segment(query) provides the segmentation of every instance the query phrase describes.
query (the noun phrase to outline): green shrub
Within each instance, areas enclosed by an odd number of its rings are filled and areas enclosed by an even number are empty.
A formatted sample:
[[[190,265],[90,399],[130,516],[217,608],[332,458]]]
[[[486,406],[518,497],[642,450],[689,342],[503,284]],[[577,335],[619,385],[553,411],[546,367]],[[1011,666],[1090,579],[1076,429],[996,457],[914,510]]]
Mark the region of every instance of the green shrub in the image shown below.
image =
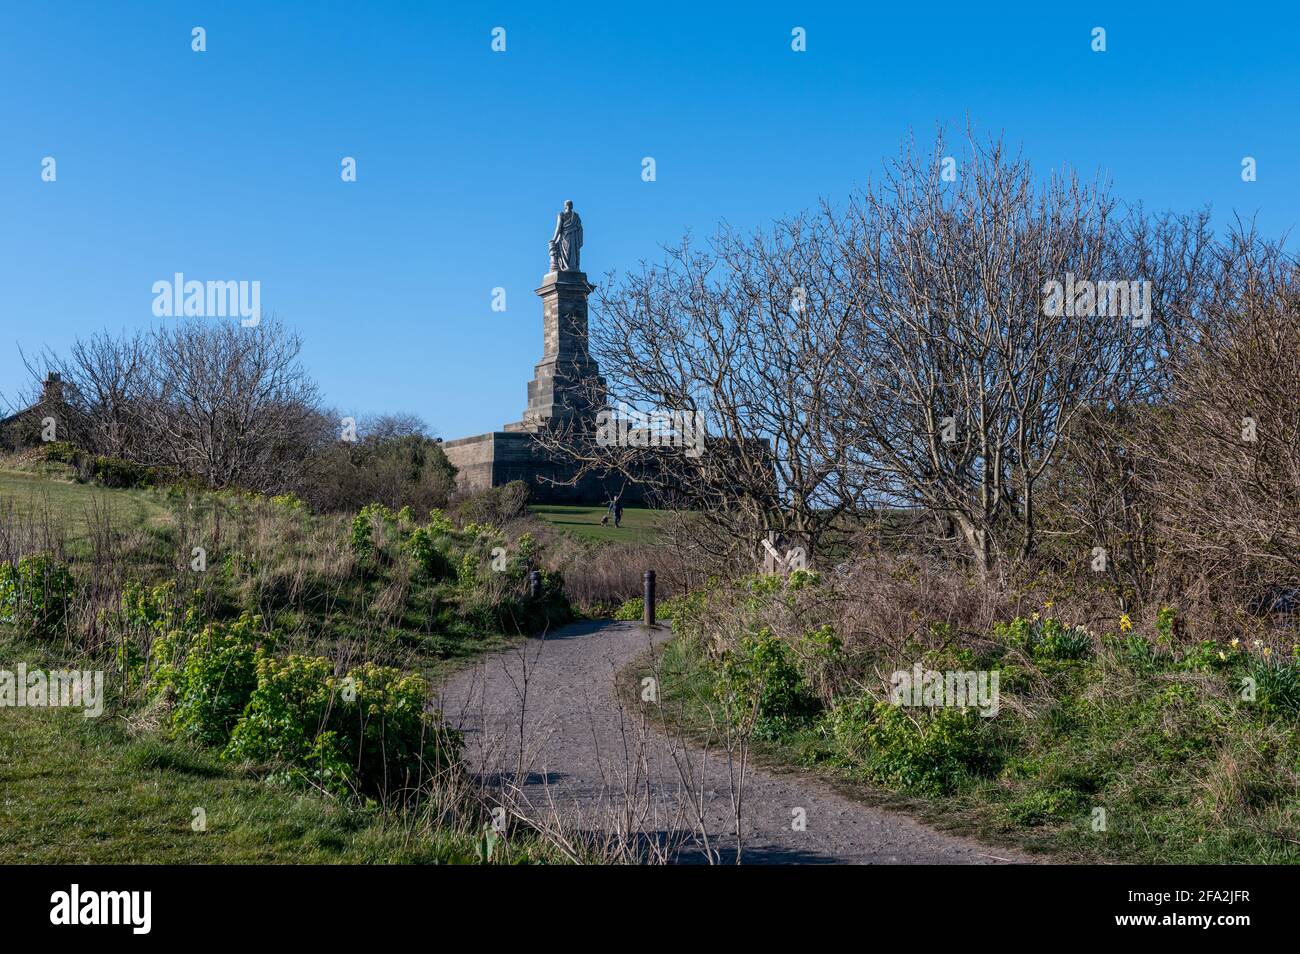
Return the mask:
[[[283,778],[302,778],[336,795],[400,793],[411,789],[457,758],[460,738],[445,728],[437,714],[426,714],[427,691],[422,677],[367,663],[338,679],[327,658],[292,655],[282,661],[260,651],[256,663],[256,686],[242,719],[234,728],[224,754],[227,758],[277,764]]]
[[[870,705],[869,718],[860,713],[857,725],[862,734],[857,750],[864,755],[865,768],[874,779],[889,785],[927,795],[945,794],[960,786],[967,777],[989,773],[996,768],[997,760],[992,730],[974,710],[949,708],[909,710],[883,701]]]
[[[47,553],[22,557],[16,565],[8,563],[0,564],[0,622],[13,623],[23,635],[49,637],[63,627],[74,595],[74,581],[68,566]]]
[[[1069,626],[1054,618],[1030,618],[1018,617],[1008,624],[998,624],[995,628],[995,634],[1005,642],[1023,649],[1035,658],[1062,661],[1072,661],[1085,659],[1093,653],[1092,635],[1083,627]]]
[[[360,556],[373,556],[376,552],[375,530],[377,526],[385,530],[396,527],[397,517],[391,509],[382,504],[374,503],[362,507],[351,523],[350,544],[353,551]]]
[[[157,481],[157,475],[153,469],[121,458],[100,455],[95,458],[92,470],[92,476],[95,481],[108,488],[143,488],[153,486]]]
[[[744,726],[752,715],[754,737],[762,739],[774,739],[808,725],[819,713],[820,703],[809,690],[787,645],[765,628],[756,635],[742,637],[736,648],[724,656],[715,686],[715,696],[728,712],[734,724]]]
[[[451,577],[455,571],[450,561],[437,543],[442,538],[425,528],[416,528],[409,536],[405,545],[407,550],[420,572],[427,578],[434,581]]]
[[[266,638],[260,629],[261,619],[246,612],[232,623],[212,622],[197,631],[184,628],[174,629],[155,640],[152,655],[155,662],[154,693],[172,701],[172,729],[173,735],[206,745],[223,746],[244,710],[257,684],[256,653]]]
[[[67,441],[54,441],[43,444],[43,456],[45,461],[76,465],[82,453],[74,443]]]
[[[614,619],[622,621],[638,621],[644,619],[644,597],[635,597],[626,601],[615,610]]]

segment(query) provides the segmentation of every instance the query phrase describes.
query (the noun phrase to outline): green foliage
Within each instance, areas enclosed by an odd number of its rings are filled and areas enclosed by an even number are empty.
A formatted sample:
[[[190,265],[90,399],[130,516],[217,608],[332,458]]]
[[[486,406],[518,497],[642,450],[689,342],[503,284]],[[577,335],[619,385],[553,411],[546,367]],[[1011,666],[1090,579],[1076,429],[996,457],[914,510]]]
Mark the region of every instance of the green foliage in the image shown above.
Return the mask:
[[[373,556],[376,552],[376,528],[383,530],[395,527],[397,518],[391,509],[382,504],[373,503],[362,507],[352,521],[350,540],[351,549],[359,556]]]
[[[12,623],[25,635],[44,637],[52,636],[64,625],[74,594],[74,581],[69,567],[48,554],[38,554],[22,557],[17,564],[6,563],[0,564],[0,622]]]
[[[1008,820],[1019,825],[1031,827],[1057,821],[1076,813],[1082,806],[1083,795],[1074,789],[1063,787],[1037,789],[1005,805],[1004,813]]]
[[[306,510],[306,503],[293,493],[286,493],[273,496],[270,499],[271,504],[274,506],[292,513],[300,513]]]
[[[453,566],[439,545],[440,537],[429,529],[416,527],[409,536],[405,545],[415,564],[424,577],[430,580],[438,580],[450,577],[454,574]]]
[[[430,773],[445,768],[458,754],[460,739],[426,713],[427,693],[423,678],[367,662],[338,679],[327,658],[292,655],[280,661],[262,650],[256,659],[256,685],[243,717],[234,728],[224,754],[226,758],[276,764],[283,778],[300,778],[338,795],[401,793],[427,780]]]
[[[55,441],[42,444],[43,456],[46,461],[69,464],[76,464],[82,452],[74,443],[66,441]]]
[[[1009,644],[1023,649],[1039,660],[1074,661],[1085,659],[1093,654],[1093,642],[1090,633],[1082,627],[1068,626],[1052,617],[1038,618],[1016,617],[1010,624],[999,623],[994,627],[995,636]]]
[[[95,458],[91,471],[93,479],[105,487],[114,488],[141,488],[150,487],[157,483],[157,472],[152,468],[119,458],[100,455]]]
[[[1300,664],[1270,656],[1251,656],[1247,671],[1255,683],[1257,704],[1267,712],[1278,714],[1288,718],[1294,718],[1300,714]]]
[[[860,762],[869,775],[878,782],[923,794],[933,795],[951,792],[971,777],[993,772],[999,762],[993,729],[974,710],[949,708],[927,709],[908,709],[885,702],[878,702],[865,695],[838,702],[826,720],[828,730],[850,762]]]
[[[155,665],[154,694],[172,700],[172,729],[175,736],[206,745],[224,745],[257,685],[256,655],[266,638],[261,631],[261,618],[244,612],[235,622],[211,622],[198,631],[187,628],[174,629],[155,640],[152,653]]]
[[[736,726],[744,728],[752,723],[755,738],[772,739],[810,723],[820,711],[820,703],[809,690],[788,646],[765,628],[757,634],[743,637],[734,650],[726,654],[719,669],[714,694]]]
[[[635,597],[626,601],[616,609],[613,618],[622,621],[638,621],[644,619],[644,597]]]

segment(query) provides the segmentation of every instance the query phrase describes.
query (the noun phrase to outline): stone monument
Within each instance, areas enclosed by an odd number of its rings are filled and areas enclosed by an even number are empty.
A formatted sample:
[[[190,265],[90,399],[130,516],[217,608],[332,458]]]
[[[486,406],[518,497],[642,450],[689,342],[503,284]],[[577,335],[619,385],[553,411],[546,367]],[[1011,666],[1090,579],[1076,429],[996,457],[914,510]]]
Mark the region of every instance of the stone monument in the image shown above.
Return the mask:
[[[458,488],[463,491],[501,485],[513,480],[524,480],[534,502],[602,503],[620,491],[626,504],[641,499],[637,488],[624,488],[624,482],[586,475],[574,485],[567,484],[576,470],[571,463],[553,458],[534,437],[544,429],[595,428],[596,414],[605,403],[606,386],[588,349],[588,296],[595,288],[580,269],[580,254],[583,243],[583,224],[571,201],[566,201],[549,243],[550,269],[535,292],[542,300],[543,354],[527,387],[528,401],[521,420],[507,425],[500,431],[445,442],[442,447],[458,473]]]

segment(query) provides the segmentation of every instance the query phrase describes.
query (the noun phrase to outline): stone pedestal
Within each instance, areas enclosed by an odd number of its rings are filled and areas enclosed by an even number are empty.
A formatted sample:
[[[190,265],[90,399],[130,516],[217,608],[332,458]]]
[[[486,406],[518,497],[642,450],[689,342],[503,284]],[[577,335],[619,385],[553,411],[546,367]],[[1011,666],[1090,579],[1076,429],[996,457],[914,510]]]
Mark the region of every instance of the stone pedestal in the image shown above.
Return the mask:
[[[543,355],[528,386],[528,404],[521,421],[504,427],[507,432],[529,432],[565,424],[577,419],[593,422],[597,410],[604,405],[605,383],[588,351],[588,296],[595,286],[588,283],[585,273],[573,271],[548,272],[536,293],[543,301]]]

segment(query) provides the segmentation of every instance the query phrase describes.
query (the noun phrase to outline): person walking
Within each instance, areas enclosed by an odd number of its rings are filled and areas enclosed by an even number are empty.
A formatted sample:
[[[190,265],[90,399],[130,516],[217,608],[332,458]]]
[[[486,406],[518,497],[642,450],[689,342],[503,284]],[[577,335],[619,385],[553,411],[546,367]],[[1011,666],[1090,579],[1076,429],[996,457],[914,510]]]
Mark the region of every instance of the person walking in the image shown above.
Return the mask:
[[[621,521],[623,513],[623,506],[619,497],[616,497],[613,502],[614,518],[615,528],[621,527]]]

